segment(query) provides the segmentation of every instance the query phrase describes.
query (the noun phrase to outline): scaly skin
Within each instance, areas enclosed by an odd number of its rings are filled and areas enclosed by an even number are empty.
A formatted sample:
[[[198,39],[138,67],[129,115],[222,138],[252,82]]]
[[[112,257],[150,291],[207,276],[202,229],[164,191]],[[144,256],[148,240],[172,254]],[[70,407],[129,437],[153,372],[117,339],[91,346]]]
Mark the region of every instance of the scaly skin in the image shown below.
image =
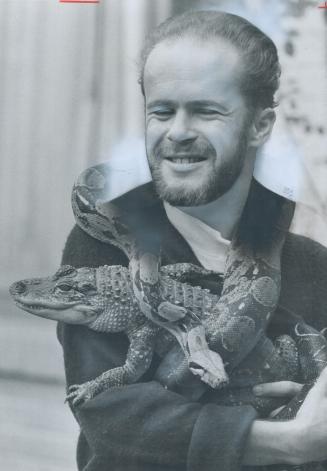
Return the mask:
[[[105,266],[97,268],[75,268],[68,266],[63,266],[51,277],[19,281],[11,286],[10,292],[18,307],[42,317],[74,324],[83,324],[94,330],[104,332],[125,332],[128,336],[130,343],[125,365],[106,372],[96,379],[82,385],[75,385],[70,388],[68,397],[74,405],[92,398],[105,389],[137,381],[148,368],[155,350],[162,356],[166,355],[175,343],[174,337],[151,322],[141,312],[135,300],[129,270],[120,266]],[[297,353],[292,340],[288,337],[282,341],[283,349],[262,335],[253,351],[242,360],[239,368],[231,369],[231,383],[229,388],[221,391],[221,403],[251,403],[264,413],[271,408],[270,404],[256,399],[249,392],[255,383],[277,379],[295,378],[298,373]],[[205,276],[213,273],[188,264],[177,264],[161,268],[163,296],[176,306],[192,308],[205,327],[209,345],[216,342],[218,337],[230,346],[228,352],[233,352],[234,342],[236,354],[239,337],[236,333],[225,338],[224,333],[225,320],[220,324],[218,319],[213,323],[220,297],[205,290],[176,280],[194,274]],[[180,351],[178,374],[176,376],[176,360],[170,363],[160,381],[172,389],[188,374],[189,368],[182,351]],[[199,396],[204,391],[198,378],[191,374],[193,386],[199,390]],[[209,331],[218,326],[221,332]],[[287,342],[291,346],[285,353]],[[241,386],[243,393],[237,392]]]
[[[63,266],[51,277],[23,280],[13,284],[9,290],[17,306],[26,311],[42,317],[74,324],[80,324],[85,325],[94,330],[104,332],[126,332],[130,342],[125,365],[105,373],[95,380],[79,386],[71,387],[69,399],[73,399],[74,405],[85,400],[89,399],[104,389],[115,386],[131,383],[140,378],[150,365],[156,342],[159,327],[151,322],[142,314],[134,297],[129,269],[118,266],[105,266],[97,268],[83,268],[75,269],[69,266]],[[187,271],[191,273],[206,273],[200,267],[191,267],[187,264],[178,264],[161,270],[171,275],[163,275],[163,294],[176,305],[187,305],[194,306],[198,314],[202,316],[205,310],[212,308],[219,298],[205,290],[175,281],[171,276],[180,277]],[[162,342],[158,341],[157,350],[163,354],[167,351],[174,340],[170,335],[165,335]]]
[[[91,399],[96,395],[112,387],[124,385],[138,380],[148,368],[155,350],[162,355],[166,355],[156,377],[164,385],[196,400],[203,394],[206,385],[190,373],[189,366],[183,352],[175,341],[174,337],[147,319],[139,309],[134,297],[129,269],[118,266],[75,269],[69,266],[63,266],[51,277],[19,281],[11,286],[10,293],[19,307],[33,314],[55,320],[76,324],[83,324],[94,330],[104,332],[126,332],[130,342],[125,365],[107,371],[95,379],[80,385],[71,385],[67,398],[75,406]],[[295,326],[292,338],[286,334],[280,337],[273,343],[265,335],[261,335],[255,346],[239,364],[237,368],[231,368],[229,386],[216,392],[215,403],[228,406],[248,404],[253,405],[263,417],[267,417],[271,411],[282,404],[279,400],[259,398],[254,396],[252,392],[253,385],[268,381],[289,380],[310,381],[298,395],[274,417],[274,420],[286,420],[294,417],[315,379],[327,364],[327,344],[324,335],[302,322]],[[205,325],[210,346],[210,340],[216,342],[217,335],[209,330],[220,324],[216,321],[213,325],[213,315],[217,315],[218,296],[200,288],[176,281],[189,275],[205,276],[211,273],[203,269],[187,264],[179,264],[161,268],[163,295],[178,307],[192,307]],[[260,469],[267,471],[324,471],[324,465],[319,463],[310,463],[302,466],[268,466]]]
[[[177,306],[163,295],[160,265],[161,234],[153,223],[156,214],[150,211],[149,201],[141,203],[132,211],[133,200],[123,201],[107,201],[110,190],[108,186],[110,167],[104,163],[85,171],[78,178],[72,192],[72,205],[77,224],[92,237],[115,246],[124,252],[128,258],[134,295],[141,311],[146,318],[174,335],[182,348],[191,372],[213,388],[219,388],[229,381],[227,371],[236,367],[256,345],[264,332],[277,305],[281,286],[280,265],[280,257],[286,234],[293,215],[294,205],[284,199],[280,216],[272,231],[270,243],[266,243],[264,248],[255,248],[241,241],[236,232],[231,244],[225,270],[222,295],[216,306],[215,312],[211,312],[211,320],[202,321],[193,308]]]

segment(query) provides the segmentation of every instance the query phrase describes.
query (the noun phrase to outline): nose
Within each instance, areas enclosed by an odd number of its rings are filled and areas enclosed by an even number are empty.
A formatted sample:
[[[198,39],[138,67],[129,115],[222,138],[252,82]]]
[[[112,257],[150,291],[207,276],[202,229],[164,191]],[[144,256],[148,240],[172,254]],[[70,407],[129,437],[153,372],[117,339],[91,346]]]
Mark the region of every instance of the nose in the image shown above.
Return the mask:
[[[23,294],[26,290],[26,285],[24,282],[20,281],[13,283],[10,288],[10,293],[14,295],[15,294]]]
[[[176,112],[174,119],[172,120],[170,128],[167,134],[167,137],[170,141],[175,142],[186,144],[194,142],[197,138],[197,133],[192,127],[192,121],[190,116],[185,112],[181,110],[181,111]]]

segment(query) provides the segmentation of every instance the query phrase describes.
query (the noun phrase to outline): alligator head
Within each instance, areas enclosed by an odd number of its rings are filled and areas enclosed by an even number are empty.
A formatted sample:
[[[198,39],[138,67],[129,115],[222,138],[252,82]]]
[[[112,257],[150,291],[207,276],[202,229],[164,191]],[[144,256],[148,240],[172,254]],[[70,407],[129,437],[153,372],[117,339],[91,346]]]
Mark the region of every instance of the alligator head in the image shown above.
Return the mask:
[[[103,313],[104,306],[97,289],[96,276],[96,269],[87,267],[77,269],[67,265],[61,267],[53,276],[41,278],[34,278],[16,282],[11,285],[9,291],[16,305],[20,308],[28,312],[38,316],[57,321],[61,321],[72,324],[81,324],[88,325]]]

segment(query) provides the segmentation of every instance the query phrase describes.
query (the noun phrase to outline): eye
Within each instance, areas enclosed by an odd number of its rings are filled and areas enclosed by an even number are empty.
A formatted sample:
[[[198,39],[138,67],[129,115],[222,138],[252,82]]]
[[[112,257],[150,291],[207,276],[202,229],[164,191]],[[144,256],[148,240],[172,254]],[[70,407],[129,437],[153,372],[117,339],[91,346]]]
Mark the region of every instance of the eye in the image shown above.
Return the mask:
[[[57,287],[56,288],[64,292],[67,292],[71,290],[72,288],[72,286],[68,284],[64,283],[57,285]]]
[[[170,117],[174,115],[174,110],[169,108],[157,108],[159,109],[154,109],[149,112],[148,114],[150,117],[154,117],[160,120],[166,120],[170,118]]]
[[[79,286],[79,291],[83,292],[83,293],[87,292],[96,291],[96,290],[95,286],[90,283],[85,283]]]
[[[224,115],[222,113],[215,109],[203,108],[196,110],[196,113],[202,115],[210,117],[220,116]]]

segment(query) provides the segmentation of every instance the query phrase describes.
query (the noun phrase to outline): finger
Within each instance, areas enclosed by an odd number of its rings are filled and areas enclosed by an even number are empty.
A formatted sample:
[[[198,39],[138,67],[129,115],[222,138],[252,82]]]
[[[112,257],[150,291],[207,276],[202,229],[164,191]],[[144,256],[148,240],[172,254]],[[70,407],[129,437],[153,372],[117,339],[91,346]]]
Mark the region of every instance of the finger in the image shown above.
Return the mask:
[[[303,386],[302,384],[290,381],[279,381],[281,382],[264,383],[254,386],[253,393],[257,396],[283,397],[291,397],[295,395],[300,392]]]
[[[271,412],[269,415],[270,418],[274,418],[279,412],[285,408],[284,404],[283,406],[280,407]]]
[[[327,367],[325,367],[320,374],[320,375],[317,382],[322,383],[325,385],[327,384]]]
[[[316,382],[316,383],[313,389],[314,391],[318,391],[322,390],[323,391],[327,394],[327,367],[325,367],[322,371]]]

